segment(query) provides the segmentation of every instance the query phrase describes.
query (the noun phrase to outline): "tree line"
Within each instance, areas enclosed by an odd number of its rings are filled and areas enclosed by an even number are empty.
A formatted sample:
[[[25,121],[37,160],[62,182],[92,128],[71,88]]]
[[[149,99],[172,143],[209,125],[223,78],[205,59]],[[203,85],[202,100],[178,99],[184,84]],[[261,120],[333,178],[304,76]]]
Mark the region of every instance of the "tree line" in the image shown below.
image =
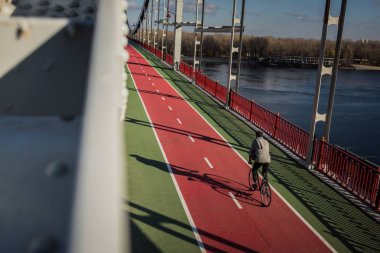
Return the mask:
[[[276,56],[292,56],[315,57],[319,57],[320,41],[316,39],[290,38],[277,38],[269,36],[262,37],[245,35],[243,38],[242,55],[243,59],[254,58],[264,58]],[[361,59],[372,65],[380,65],[380,41],[372,40],[359,40],[355,41],[348,39],[342,41],[341,52],[341,58],[351,61],[355,59]],[[205,34],[203,41],[203,57],[228,57],[230,48],[230,35],[216,34],[211,35]],[[193,56],[194,52],[194,33],[188,33],[184,32],[182,36],[182,54],[186,56]],[[328,40],[326,44],[326,57],[334,57],[335,53],[335,41]],[[173,32],[168,32],[168,51],[171,55],[173,51],[174,36]]]

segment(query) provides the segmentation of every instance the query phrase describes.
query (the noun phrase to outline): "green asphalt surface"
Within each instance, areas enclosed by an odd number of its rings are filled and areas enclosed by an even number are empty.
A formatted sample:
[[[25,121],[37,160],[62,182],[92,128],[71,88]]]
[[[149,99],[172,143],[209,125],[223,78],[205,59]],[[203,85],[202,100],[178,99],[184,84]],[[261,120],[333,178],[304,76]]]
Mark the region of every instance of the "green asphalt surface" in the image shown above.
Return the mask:
[[[128,81],[129,97],[125,123],[128,171],[127,169],[128,200],[126,203],[130,218],[132,245],[133,252],[198,252],[199,249],[172,181],[157,142],[134,85],[129,74]],[[333,246],[337,252],[380,252],[380,224],[358,208],[329,186],[302,167],[275,146],[271,145],[271,154],[272,160],[269,180],[271,184],[315,230]],[[136,47],[149,61],[196,110],[247,160],[250,143],[255,136],[255,131],[206,95],[191,83],[169,68],[154,56],[140,48]]]

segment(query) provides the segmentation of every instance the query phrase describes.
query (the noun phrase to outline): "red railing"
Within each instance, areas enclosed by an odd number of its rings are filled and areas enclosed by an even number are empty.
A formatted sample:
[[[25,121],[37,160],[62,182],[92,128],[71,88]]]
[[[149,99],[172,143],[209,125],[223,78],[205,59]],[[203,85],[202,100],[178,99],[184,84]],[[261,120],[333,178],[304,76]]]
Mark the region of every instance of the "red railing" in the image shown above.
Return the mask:
[[[218,82],[211,79],[197,70],[193,73],[193,76],[196,84],[203,89],[213,96],[215,97],[220,101],[224,103],[226,102],[227,90],[227,88],[222,85]]]
[[[161,59],[162,57],[162,51],[158,49],[156,49],[155,55],[159,58]]]
[[[275,127],[274,131],[274,138],[287,147],[302,158],[306,159],[309,135],[306,131],[299,127],[293,124],[277,115]]]
[[[370,204],[376,211],[380,212],[380,168],[370,164],[364,160],[338,147],[321,140],[314,139],[314,142],[312,162],[318,170],[331,178],[364,201]],[[309,135],[306,131],[267,109],[231,90],[230,97],[230,108],[258,127],[292,151],[302,159],[306,158],[308,139]],[[194,80],[195,84],[220,101],[226,104],[227,88],[197,70],[195,72],[192,67],[181,61],[179,70],[188,77]],[[170,55],[166,55],[166,62],[173,66],[173,57]],[[161,58],[162,52],[156,49],[155,55]],[[144,47],[147,46],[140,44]]]
[[[308,139],[308,133],[299,127],[293,124],[276,114],[269,110],[245,98],[233,91],[231,93],[231,98],[230,107],[236,112],[252,123],[257,126],[299,156],[304,159],[306,158]]]
[[[166,54],[166,61],[169,65],[173,65],[173,56],[172,56],[168,54]]]
[[[379,211],[379,193],[380,169],[374,165],[368,163],[350,153],[347,152],[338,147],[321,140],[319,148],[319,155],[316,168],[356,195],[360,198],[369,203]]]

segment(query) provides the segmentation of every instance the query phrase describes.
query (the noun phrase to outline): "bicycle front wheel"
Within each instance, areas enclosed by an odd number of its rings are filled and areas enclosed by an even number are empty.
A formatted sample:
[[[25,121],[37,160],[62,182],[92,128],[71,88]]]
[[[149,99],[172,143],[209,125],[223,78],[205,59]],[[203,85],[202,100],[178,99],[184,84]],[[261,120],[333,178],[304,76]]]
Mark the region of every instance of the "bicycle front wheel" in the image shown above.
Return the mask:
[[[254,181],[252,169],[251,169],[248,176],[248,187],[250,191],[255,190],[256,190],[257,186],[256,187],[252,187],[255,185],[255,181]]]
[[[271,201],[271,190],[269,185],[268,182],[264,181],[263,181],[261,185],[260,192],[262,203],[263,206],[268,207],[270,205]]]

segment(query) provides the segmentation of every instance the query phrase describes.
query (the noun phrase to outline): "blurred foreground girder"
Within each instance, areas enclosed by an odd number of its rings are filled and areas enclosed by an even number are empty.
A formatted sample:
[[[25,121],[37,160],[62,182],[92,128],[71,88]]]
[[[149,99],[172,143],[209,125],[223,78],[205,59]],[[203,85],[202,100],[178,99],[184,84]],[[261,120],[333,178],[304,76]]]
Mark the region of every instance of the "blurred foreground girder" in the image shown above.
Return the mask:
[[[48,0],[6,0],[7,8],[0,8],[0,186],[0,252],[125,252],[124,244],[128,243],[125,232],[122,207],[122,179],[123,171],[120,114],[124,111],[126,101],[124,64],[126,60],[125,45],[126,21],[125,14],[126,2],[121,0],[72,0],[68,1]]]

